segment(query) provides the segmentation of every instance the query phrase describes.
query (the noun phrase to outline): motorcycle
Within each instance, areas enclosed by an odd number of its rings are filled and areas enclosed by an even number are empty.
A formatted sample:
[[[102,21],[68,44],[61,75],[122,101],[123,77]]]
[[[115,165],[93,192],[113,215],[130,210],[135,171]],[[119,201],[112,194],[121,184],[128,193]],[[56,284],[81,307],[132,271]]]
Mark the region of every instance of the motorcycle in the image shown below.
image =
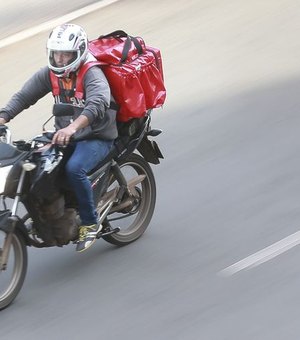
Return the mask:
[[[28,259],[27,247],[43,248],[56,246],[61,247],[71,243],[76,243],[78,239],[78,227],[80,223],[75,195],[68,183],[64,171],[68,147],[50,144],[55,131],[49,131],[45,127],[54,116],[73,116],[73,107],[68,104],[54,104],[52,115],[44,124],[42,133],[28,141],[20,140],[11,142],[11,132],[6,125],[0,125],[0,310],[9,306],[20,292],[26,276]],[[163,156],[156,142],[151,138],[159,135],[162,131],[158,129],[151,129],[151,110],[143,117],[134,119],[118,125],[119,136],[107,157],[98,164],[88,175],[92,186],[99,223],[103,226],[97,237],[117,246],[124,246],[140,238],[150,223],[154,211],[156,199],[156,187],[154,175],[149,163],[158,164]]]

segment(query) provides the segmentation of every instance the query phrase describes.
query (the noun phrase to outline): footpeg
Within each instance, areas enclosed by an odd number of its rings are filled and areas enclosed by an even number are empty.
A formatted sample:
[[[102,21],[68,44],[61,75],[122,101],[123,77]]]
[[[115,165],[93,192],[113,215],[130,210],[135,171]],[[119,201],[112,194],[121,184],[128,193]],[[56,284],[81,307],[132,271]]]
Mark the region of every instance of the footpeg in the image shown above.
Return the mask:
[[[114,228],[105,228],[100,231],[97,235],[96,238],[98,239],[104,236],[110,235],[116,233],[118,233],[120,230],[120,228],[118,227]]]

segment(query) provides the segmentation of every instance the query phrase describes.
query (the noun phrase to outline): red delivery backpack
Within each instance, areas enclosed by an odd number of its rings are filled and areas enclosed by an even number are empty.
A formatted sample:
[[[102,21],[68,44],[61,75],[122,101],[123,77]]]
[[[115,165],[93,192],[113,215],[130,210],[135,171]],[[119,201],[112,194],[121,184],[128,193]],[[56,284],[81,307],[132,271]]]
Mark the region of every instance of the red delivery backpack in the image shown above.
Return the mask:
[[[130,36],[123,31],[119,30],[100,37],[89,42],[89,51],[98,61],[88,62],[81,67],[77,77],[75,97],[82,99],[84,95],[83,84],[83,79],[85,74],[89,68],[95,65],[99,65],[104,73],[109,82],[112,94],[118,106],[117,121],[125,122],[133,118],[139,118],[144,116],[147,110],[162,106],[166,97],[166,90],[164,85],[161,53],[158,49],[147,46],[142,38]],[[52,87],[55,86],[52,79]]]

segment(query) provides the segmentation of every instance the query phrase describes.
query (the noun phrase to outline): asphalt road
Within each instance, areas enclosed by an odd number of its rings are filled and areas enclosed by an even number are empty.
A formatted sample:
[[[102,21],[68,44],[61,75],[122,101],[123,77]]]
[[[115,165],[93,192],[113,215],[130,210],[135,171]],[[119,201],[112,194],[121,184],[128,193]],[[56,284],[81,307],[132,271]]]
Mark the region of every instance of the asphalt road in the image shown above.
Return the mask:
[[[0,5],[0,39],[1,39],[29,28],[67,14],[83,7],[97,2],[97,0],[76,0],[61,2],[45,0],[11,0],[8,2],[3,0]]]
[[[100,241],[86,253],[76,254],[72,245],[61,249],[29,250],[29,270],[23,289],[12,306],[0,313],[1,339],[69,339],[218,340],[275,340],[299,338],[300,326],[298,321],[300,276],[299,272],[300,250],[297,246],[273,258],[265,256],[262,264],[225,276],[220,272],[229,266],[297,232],[300,224],[300,163],[299,159],[300,55],[299,35],[300,9],[297,0],[248,1],[230,0],[146,1],[122,0],[106,8],[76,20],[85,27],[91,37],[120,28],[144,37],[148,44],[162,48],[168,97],[165,107],[153,113],[153,125],[165,131],[157,140],[165,156],[161,165],[153,167],[157,181],[158,195],[155,215],[145,235],[136,243],[120,249]],[[1,50],[2,81],[0,90],[3,106],[9,97],[35,69],[45,63],[45,41],[49,32],[43,32],[34,37]],[[50,96],[9,123],[16,138],[27,137],[40,131],[40,126],[52,110]]]

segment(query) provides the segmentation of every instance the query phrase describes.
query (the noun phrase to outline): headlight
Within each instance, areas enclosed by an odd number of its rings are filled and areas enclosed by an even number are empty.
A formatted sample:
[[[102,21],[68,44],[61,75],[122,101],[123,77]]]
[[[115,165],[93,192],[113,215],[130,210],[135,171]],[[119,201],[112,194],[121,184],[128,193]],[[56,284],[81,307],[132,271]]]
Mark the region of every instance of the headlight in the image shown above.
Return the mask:
[[[0,168],[0,194],[4,193],[5,186],[7,177],[9,173],[13,166],[14,165],[9,165],[11,166],[8,166]]]

